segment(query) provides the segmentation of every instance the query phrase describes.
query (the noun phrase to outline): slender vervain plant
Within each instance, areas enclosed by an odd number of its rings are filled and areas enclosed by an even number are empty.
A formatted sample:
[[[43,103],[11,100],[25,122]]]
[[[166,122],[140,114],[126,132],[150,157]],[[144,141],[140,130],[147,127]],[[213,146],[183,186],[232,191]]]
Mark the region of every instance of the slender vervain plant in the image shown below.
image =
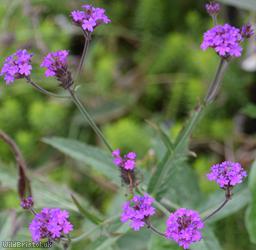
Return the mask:
[[[96,27],[103,24],[107,24],[111,22],[104,9],[94,7],[90,5],[84,5],[81,10],[75,10],[70,13],[73,23],[81,28],[85,40],[84,47],[80,62],[76,72],[73,77],[68,65],[68,51],[62,50],[51,52],[42,59],[41,67],[45,68],[45,77],[55,77],[61,87],[66,91],[67,95],[60,95],[50,92],[34,81],[31,76],[33,55],[23,48],[6,58],[1,73],[8,85],[18,79],[25,78],[27,82],[40,92],[49,96],[71,99],[89,125],[104,144],[111,155],[114,163],[119,170],[122,182],[128,187],[129,196],[123,205],[121,215],[121,223],[128,222],[131,229],[138,231],[144,227],[163,238],[174,241],[185,249],[189,249],[192,243],[199,242],[202,238],[202,230],[209,219],[221,210],[232,198],[232,189],[244,180],[247,174],[239,162],[226,161],[213,165],[207,175],[208,180],[216,182],[226,195],[224,201],[203,218],[197,211],[182,207],[170,201],[168,210],[157,198],[152,197],[157,191],[158,184],[165,174],[164,169],[169,160],[177,156],[205,112],[206,107],[210,105],[217,98],[226,69],[233,59],[240,57],[242,53],[242,42],[253,35],[252,25],[246,24],[240,29],[228,24],[218,24],[217,17],[221,6],[215,2],[211,2],[205,6],[207,11],[212,17],[214,26],[204,33],[201,50],[212,48],[220,59],[215,75],[201,103],[196,108],[173,145],[167,143],[168,150],[160,162],[159,167],[151,178],[146,193],[145,188],[136,178],[136,160],[137,156],[135,152],[129,152],[123,155],[120,149],[113,149],[110,142],[106,138],[89,113],[85,103],[81,101],[75,85],[84,64],[92,35]],[[69,235],[74,226],[70,223],[68,212],[59,208],[44,208],[38,213],[33,208],[33,199],[31,193],[24,197],[24,191],[21,195],[22,200],[21,204],[22,208],[29,210],[35,215],[29,227],[33,242],[39,242],[44,239],[52,242],[62,242],[63,249],[67,249],[72,241]],[[166,216],[166,228],[163,232],[153,225],[152,218],[160,213],[162,218]],[[5,135],[0,133],[0,137],[12,146],[14,144]],[[96,220],[96,223],[103,224],[103,222]],[[25,170],[20,166],[21,171]],[[24,175],[25,180],[29,179]],[[77,203],[74,197],[73,202]]]

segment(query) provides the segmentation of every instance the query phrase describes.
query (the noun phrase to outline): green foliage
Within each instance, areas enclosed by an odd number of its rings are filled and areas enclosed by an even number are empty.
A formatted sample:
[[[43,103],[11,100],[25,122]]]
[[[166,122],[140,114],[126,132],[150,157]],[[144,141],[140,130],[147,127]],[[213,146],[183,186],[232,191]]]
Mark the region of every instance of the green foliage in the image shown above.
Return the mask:
[[[251,193],[251,197],[252,199],[249,207],[247,208],[245,221],[246,225],[250,238],[251,242],[255,243],[256,245],[256,224],[255,220],[256,212],[256,162],[254,162],[251,168],[251,170],[249,176],[249,188]]]
[[[241,112],[246,115],[250,117],[251,118],[255,119],[256,117],[256,105],[255,105],[251,103],[250,103],[242,109]]]
[[[184,0],[176,1],[160,1],[146,0],[125,2],[110,0],[105,3],[96,0],[97,6],[105,6],[113,22],[106,28],[98,28],[92,39],[85,67],[78,80],[82,87],[77,91],[90,110],[93,118],[103,129],[110,144],[124,152],[135,151],[139,157],[138,167],[146,165],[145,169],[140,167],[142,186],[158,200],[163,201],[172,208],[187,207],[199,210],[204,218],[224,199],[223,191],[212,192],[218,187],[206,180],[205,175],[212,163],[224,155],[195,147],[196,159],[190,158],[189,144],[191,133],[201,115],[194,112],[211,81],[219,59],[213,51],[202,52],[199,47],[203,32],[212,25],[212,21],[203,11],[203,3]],[[56,206],[70,210],[75,230],[72,234],[73,244],[71,249],[132,249],[136,250],[147,249],[181,249],[176,244],[158,237],[145,228],[139,232],[133,232],[125,225],[121,225],[119,216],[122,203],[125,199],[119,187],[120,182],[119,172],[112,162],[111,155],[89,143],[98,143],[87,122],[83,120],[69,100],[56,101],[37,92],[22,80],[8,87],[1,87],[0,128],[11,134],[20,147],[31,168],[30,174],[37,209],[48,206]],[[69,64],[73,72],[79,58],[77,54],[83,41],[82,34],[77,43],[73,42],[79,31],[69,20],[69,12],[81,4],[73,1],[32,0],[32,7],[42,11],[37,15],[38,19],[37,33],[32,32],[32,19],[24,14],[24,1],[17,0],[0,4],[0,13],[3,18],[1,29],[1,58],[4,58],[18,48],[29,48],[37,55],[33,59],[33,78],[46,88],[54,92],[60,92],[58,84],[53,78],[43,79],[43,70],[38,67],[44,53],[34,42],[41,39],[49,51],[63,49],[71,50]],[[227,138],[234,137],[234,148],[243,155],[248,142],[234,129],[237,124],[234,117],[242,113],[255,119],[254,91],[249,91],[254,80],[254,76],[242,71],[235,61],[230,66],[217,99],[207,111],[192,138],[196,143],[202,139],[210,142],[215,140],[222,145]],[[217,227],[219,243],[211,228],[207,226],[203,233],[204,237],[201,242],[192,246],[190,250],[220,250],[222,245],[231,249],[254,249],[255,245],[245,242],[249,236],[245,233],[239,238],[235,229],[243,219],[243,213],[239,211],[249,204],[246,214],[246,225],[251,241],[256,243],[255,206],[255,163],[249,177],[249,191],[246,184],[234,190],[234,196],[227,206],[211,219],[210,223]],[[1,163],[0,190],[2,198],[0,206],[1,210],[6,210],[13,206],[20,213],[16,190],[17,174],[15,168]],[[0,213],[0,238],[5,240],[9,238],[12,214],[5,211]],[[24,226],[14,238],[31,240],[26,226],[32,218],[25,214],[17,220],[24,222]],[[222,1],[250,10],[255,9],[255,5],[252,1],[224,0]],[[152,131],[144,120],[164,122],[166,130],[154,125],[157,134],[153,146]],[[1,142],[0,149],[1,158],[8,162],[14,159],[8,147]],[[154,222],[164,232],[164,218],[157,214],[154,218]],[[44,142],[56,149],[38,143],[41,138],[53,134],[60,137],[44,138]],[[182,131],[184,122],[191,112],[191,118]],[[234,234],[227,241],[221,235]],[[229,220],[231,215],[235,215],[236,222]],[[76,196],[72,203],[71,193]],[[73,55],[72,47],[78,50]],[[102,184],[113,189],[102,188]],[[218,23],[223,22],[221,15]],[[86,143],[81,142],[86,136]],[[106,218],[114,214],[114,218]]]
[[[144,34],[145,33],[160,34],[163,30],[164,26],[166,23],[165,9],[166,5],[165,1],[161,1],[157,5],[154,0],[140,0],[142,1],[138,1],[138,5],[135,12],[135,25],[137,29],[142,30]],[[152,18],[153,15],[156,18]]]
[[[150,72],[152,73],[156,73],[175,72],[182,66],[186,65],[188,62],[190,58],[189,59],[188,53],[190,53],[190,49],[188,46],[187,40],[186,36],[179,33],[170,33],[166,38],[162,45],[157,51],[155,60],[151,67],[152,67]]]
[[[18,125],[23,123],[24,117],[22,107],[19,102],[18,100],[12,99],[7,99],[1,106],[0,110],[1,114],[0,119],[0,125],[3,130],[7,130],[11,132],[13,132],[18,126]]]
[[[34,128],[35,129],[42,132],[44,134],[54,130],[59,130],[64,129],[64,125],[65,125],[64,121],[67,113],[67,110],[62,107],[64,106],[54,102],[49,103],[51,102],[46,103],[42,101],[35,101],[30,107],[28,117],[29,121]]]
[[[52,137],[54,138],[45,138],[43,141],[54,147],[73,158],[82,162],[86,164],[99,174],[102,174],[108,178],[115,183],[119,183],[119,177],[118,172],[113,163],[112,164],[112,159],[110,155],[103,151],[95,147],[90,146],[74,140],[61,138]],[[88,171],[88,169],[84,166],[80,166],[80,171]]]
[[[222,2],[226,4],[229,4],[236,7],[248,10],[250,11],[253,10],[255,11],[256,9],[256,5],[254,1],[252,0],[245,0],[241,1],[237,0],[220,0],[220,2]]]
[[[107,138],[112,144],[114,148],[119,148],[123,150],[125,152],[134,151],[139,155],[137,156],[142,157],[146,152],[149,149],[150,141],[149,135],[143,126],[134,120],[129,118],[123,118],[125,119],[121,119],[110,126],[106,126],[104,129]]]

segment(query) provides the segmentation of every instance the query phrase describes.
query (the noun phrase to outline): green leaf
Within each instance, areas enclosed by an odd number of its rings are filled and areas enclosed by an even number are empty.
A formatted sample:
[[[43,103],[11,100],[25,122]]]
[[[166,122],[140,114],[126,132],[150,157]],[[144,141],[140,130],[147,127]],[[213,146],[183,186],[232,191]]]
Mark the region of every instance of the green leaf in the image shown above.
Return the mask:
[[[250,171],[248,179],[248,185],[249,189],[255,198],[256,192],[256,162],[255,160],[250,169]]]
[[[97,148],[75,140],[56,137],[50,138],[44,138],[42,141],[52,146],[60,151],[65,154],[73,158],[74,159],[84,163],[89,166],[94,170],[103,175],[116,184],[120,184],[120,179],[118,170],[114,165],[110,154],[104,151]],[[82,166],[80,169],[82,171],[88,171],[88,169]]]
[[[71,202],[70,193],[74,194],[74,192],[68,188],[59,184],[58,185],[50,181],[46,178],[37,176],[37,175],[30,174],[33,197],[35,201],[35,208],[41,208],[47,206],[56,207],[60,207],[63,209],[72,210],[77,212],[78,210],[76,206]],[[1,167],[0,182],[1,186],[8,188],[15,191],[17,190],[17,184],[16,182],[17,178],[17,174],[14,167],[12,169],[11,165],[8,169]],[[85,199],[81,199],[86,206],[89,211],[90,209],[90,204]],[[76,197],[78,196],[76,193]],[[18,195],[17,198],[18,200]]]
[[[152,236],[152,232],[149,230],[145,228],[146,229],[143,229],[138,232],[131,230],[130,230],[123,236],[118,240],[116,244],[119,248],[119,249],[126,250],[137,250],[146,249],[148,240]]]
[[[150,121],[147,121],[148,124],[153,128],[154,128],[159,135],[162,141],[166,147],[169,153],[170,153],[174,150],[174,146],[170,139],[168,135],[164,130],[164,129],[159,126],[156,124]]]
[[[91,246],[90,244],[90,249],[101,250],[112,249],[111,246],[115,244],[116,244],[117,240],[119,239],[126,234],[129,230],[129,229],[128,225],[124,224],[121,225],[119,225],[115,231],[108,235],[99,237]],[[118,223],[120,224],[120,222]]]
[[[15,221],[15,213],[11,212],[13,213],[1,213],[0,216],[0,243],[3,241],[10,240],[15,226],[14,219]],[[0,244],[0,249],[1,249],[1,245]]]
[[[179,205],[181,207],[187,207],[196,209],[202,198],[202,195],[198,183],[197,175],[193,170],[187,163],[181,160],[177,162],[177,166],[173,166],[175,169],[168,179],[165,180],[165,188],[166,192],[163,195],[163,197],[172,202]],[[159,192],[158,196],[161,195]],[[163,185],[164,188],[164,184]]]
[[[239,0],[218,0],[221,2],[225,4],[231,5],[236,7],[251,11],[255,11],[256,9],[256,4],[255,0],[241,0],[243,1]]]
[[[256,105],[250,103],[250,104],[247,105],[241,110],[242,112],[243,113],[251,118],[255,119],[256,117]]]
[[[218,241],[218,240],[211,229],[209,227],[205,227],[202,232],[202,234],[203,236],[201,241],[197,243],[191,245],[190,249],[193,250],[220,250],[222,249]]]
[[[190,117],[190,118],[177,138],[175,142],[174,147],[171,153],[167,152],[163,158],[159,163],[157,167],[156,171],[152,176],[149,182],[148,191],[150,193],[154,193],[157,191],[158,194],[161,195],[168,191],[168,185],[172,175],[178,167],[183,165],[188,154],[188,140],[193,130],[205,111],[204,106],[200,106],[195,110],[194,110]]]
[[[256,215],[256,203],[254,200],[251,205],[247,208],[245,216],[245,223],[250,239],[251,242],[255,244],[256,244],[256,219],[255,221]]]
[[[245,223],[247,230],[249,234],[250,240],[252,243],[256,243],[256,219],[255,221],[256,215],[256,172],[256,161],[255,161],[252,166],[249,175],[249,179],[248,184],[252,197],[252,201],[249,207],[247,208],[245,216]]]
[[[87,218],[94,223],[98,225],[103,222],[102,221],[102,220],[95,215],[89,212],[85,209],[82,206],[75,197],[75,196],[71,194],[71,197],[74,203],[82,215],[83,215]]]
[[[246,185],[239,185],[241,186],[236,188],[233,190],[233,194],[234,193],[232,198],[225,206],[225,207],[212,217],[206,222],[214,222],[224,218],[233,214],[237,212],[247,205],[250,201],[250,193]],[[210,197],[199,206],[199,211],[201,211],[201,217],[205,217],[209,214],[215,209],[224,201],[225,197],[225,193],[221,190],[220,190],[211,195]]]

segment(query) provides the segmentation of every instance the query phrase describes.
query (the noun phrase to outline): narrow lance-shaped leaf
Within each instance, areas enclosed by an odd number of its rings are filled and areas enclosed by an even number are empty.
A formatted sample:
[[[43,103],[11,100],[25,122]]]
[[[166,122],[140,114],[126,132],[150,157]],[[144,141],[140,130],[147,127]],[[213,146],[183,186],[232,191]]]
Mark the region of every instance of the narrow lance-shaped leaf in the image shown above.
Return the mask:
[[[255,161],[252,166],[250,171],[249,178],[248,186],[251,193],[251,198],[252,198],[250,206],[247,209],[245,218],[245,222],[247,230],[249,234],[250,239],[252,243],[256,243],[256,219],[255,221],[256,215],[256,161]]]
[[[92,213],[91,213],[82,207],[82,206],[78,201],[72,193],[71,196],[71,197],[74,203],[78,209],[81,214],[83,215],[95,224],[99,225],[100,224],[102,223],[102,220]]]
[[[236,7],[251,11],[256,11],[256,4],[255,0],[218,0],[221,2],[225,4],[231,5]]]
[[[97,148],[75,140],[56,137],[48,138],[43,139],[44,142],[50,145],[74,159],[87,164],[94,170],[105,176],[115,184],[119,184],[120,182],[119,172],[117,170],[112,161],[111,155],[104,151]],[[83,169],[86,171],[86,168]]]

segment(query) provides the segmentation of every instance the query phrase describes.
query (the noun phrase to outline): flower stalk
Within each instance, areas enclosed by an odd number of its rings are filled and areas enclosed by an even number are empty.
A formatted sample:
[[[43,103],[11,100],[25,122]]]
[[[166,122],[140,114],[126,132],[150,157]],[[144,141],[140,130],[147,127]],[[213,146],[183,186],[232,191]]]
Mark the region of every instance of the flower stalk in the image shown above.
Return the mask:
[[[49,91],[45,89],[33,81],[32,80],[29,76],[25,78],[27,82],[31,85],[37,90],[42,93],[48,96],[58,98],[70,98],[69,96],[61,95],[56,94]]]
[[[91,34],[89,32],[83,31],[84,37],[84,45],[82,54],[79,64],[74,80],[75,78],[75,82],[76,80],[79,76],[83,66],[88,50],[91,38]]]
[[[232,196],[231,188],[229,187],[227,187],[225,194],[225,200],[221,203],[219,207],[216,208],[216,209],[203,219],[203,221],[205,221],[209,219],[216,214],[225,207],[226,204],[231,200]]]
[[[148,218],[144,220],[145,224],[146,224],[148,229],[149,229],[156,234],[160,236],[165,238],[165,234],[161,232],[151,224],[150,220]]]
[[[221,59],[217,69],[216,73],[212,82],[208,89],[207,93],[204,99],[204,102],[198,106],[192,115],[187,125],[180,134],[176,140],[176,148],[178,148],[183,145],[185,141],[190,135],[200,119],[203,115],[206,108],[215,98],[217,94],[221,84],[223,77],[228,65],[228,61],[226,59],[222,58]]]
[[[208,104],[212,102],[215,98],[217,94],[221,84],[221,82],[223,78],[225,72],[228,66],[228,62],[227,59],[223,58],[221,58],[213,81],[212,82],[209,88],[206,96],[204,100],[205,104]]]
[[[72,100],[79,110],[83,116],[88,122],[91,127],[98,136],[102,141],[111,153],[112,153],[113,149],[112,148],[103,134],[96,124],[87,110],[85,106],[81,101],[74,91],[69,88],[67,90],[69,93]]]

